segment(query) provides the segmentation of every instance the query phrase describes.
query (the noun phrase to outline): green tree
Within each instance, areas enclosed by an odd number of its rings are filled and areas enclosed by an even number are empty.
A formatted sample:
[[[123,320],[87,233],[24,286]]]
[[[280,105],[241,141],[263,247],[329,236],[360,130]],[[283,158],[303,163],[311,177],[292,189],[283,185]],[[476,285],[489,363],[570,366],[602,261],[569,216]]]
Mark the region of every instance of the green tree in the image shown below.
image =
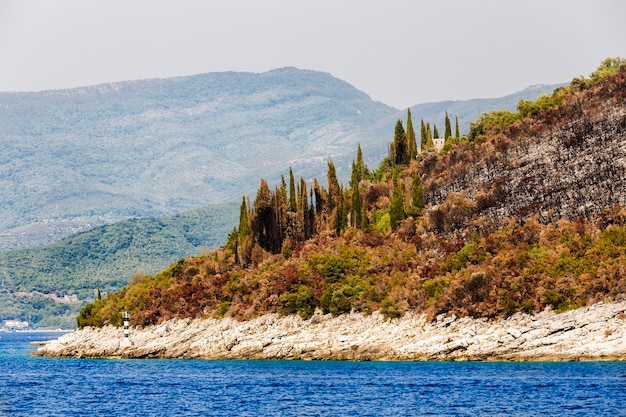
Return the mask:
[[[357,228],[361,228],[361,216],[362,212],[361,208],[362,204],[362,201],[359,189],[359,186],[361,179],[362,168],[361,168],[359,163],[352,162],[352,170],[350,183],[351,191],[351,199],[350,222],[351,226]],[[357,158],[358,160],[358,153]]]
[[[398,119],[395,126],[393,146],[391,148],[391,154],[390,156],[394,164],[399,165],[408,163],[408,157],[407,136],[403,126],[402,121]]]
[[[590,78],[592,82],[596,82],[605,78],[610,75],[614,74],[622,65],[626,65],[626,58],[616,57],[614,58],[606,58],[594,72],[590,74]]]
[[[460,132],[459,127],[458,116],[455,116],[455,138],[459,139],[460,137]]]
[[[420,176],[415,171],[412,175],[411,201],[411,214],[415,216],[421,216],[423,212],[424,206],[424,194]]]
[[[394,170],[393,179],[393,187],[391,203],[390,207],[389,212],[391,227],[394,231],[398,227],[401,222],[406,216],[404,208],[404,199],[401,187],[400,187],[396,172]]]
[[[240,207],[239,230],[238,228],[239,239],[242,240],[247,236],[251,235],[251,231],[248,216],[248,209],[245,196],[242,198],[242,202]]]
[[[434,150],[434,143],[432,139],[432,136],[429,123],[425,123],[423,119],[421,121],[421,150],[423,151]]]
[[[335,166],[333,162],[330,158],[328,161],[328,168],[327,177],[329,189],[328,190],[328,203],[330,210],[334,209],[340,205],[342,200],[342,194],[340,186],[337,179]]]
[[[445,122],[444,139],[446,140],[452,136],[451,124],[449,116],[447,110],[445,113]]]
[[[270,191],[266,180],[262,178],[261,183],[254,202],[254,208],[251,223],[251,228],[254,239],[262,248],[271,253],[279,253],[282,248],[282,243],[279,238],[276,225],[275,198]]]
[[[439,133],[436,125],[433,125],[433,139],[439,139]]]
[[[289,211],[293,213],[297,211],[295,183],[294,177],[291,166],[289,169]]]
[[[348,210],[345,203],[345,199],[342,198],[339,202],[339,204],[336,209],[334,218],[333,223],[333,228],[338,236],[348,225],[347,220]],[[339,191],[343,194],[343,188]]]
[[[410,108],[408,108],[407,115],[407,129],[406,134],[408,149],[408,160],[416,159],[417,155],[417,149],[416,136],[412,122],[411,113]]]
[[[365,179],[365,178],[368,174],[368,170],[364,162],[362,152],[360,145],[361,144],[358,144],[357,151],[356,168],[358,171],[358,177],[359,181]]]

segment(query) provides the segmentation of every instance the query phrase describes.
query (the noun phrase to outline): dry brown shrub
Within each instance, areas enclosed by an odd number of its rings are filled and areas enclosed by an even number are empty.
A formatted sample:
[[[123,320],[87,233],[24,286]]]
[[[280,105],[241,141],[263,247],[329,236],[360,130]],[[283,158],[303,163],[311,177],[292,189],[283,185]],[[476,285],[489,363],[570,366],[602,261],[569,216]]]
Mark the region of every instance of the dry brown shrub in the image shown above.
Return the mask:
[[[384,197],[388,198],[391,194],[391,190],[387,184],[372,184],[368,186],[365,196],[365,201],[367,205],[371,206],[375,204],[380,198]]]
[[[370,247],[377,247],[383,244],[385,240],[384,236],[381,232],[377,231],[371,231],[373,232],[364,233],[361,238],[362,245]]]

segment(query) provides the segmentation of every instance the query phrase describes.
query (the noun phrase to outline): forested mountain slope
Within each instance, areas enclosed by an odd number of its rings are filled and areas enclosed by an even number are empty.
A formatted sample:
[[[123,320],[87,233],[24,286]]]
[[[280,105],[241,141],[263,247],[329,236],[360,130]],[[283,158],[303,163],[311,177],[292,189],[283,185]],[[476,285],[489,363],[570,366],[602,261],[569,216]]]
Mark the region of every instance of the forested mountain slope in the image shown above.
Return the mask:
[[[179,78],[133,81],[73,89],[32,93],[0,93],[0,251],[50,243],[76,232],[129,218],[165,216],[212,204],[238,200],[239,195],[252,193],[259,176],[275,182],[288,165],[306,178],[323,175],[323,161],[330,156],[335,160],[339,176],[345,179],[349,173],[349,163],[357,143],[363,144],[366,160],[376,163],[387,151],[385,138],[402,112],[372,100],[365,94],[328,74],[291,68],[285,68],[264,73],[212,73]],[[554,87],[541,87],[499,99],[437,103],[415,106],[414,117],[442,121],[445,109],[459,116],[462,131],[482,111],[494,109],[514,109],[520,98],[533,99],[542,92],[550,92]]]
[[[133,276],[140,277],[144,274],[154,274],[180,258],[207,252],[221,245],[237,219],[238,204],[230,203],[210,206],[159,219],[131,219],[76,234],[47,246],[9,251],[0,253],[0,321],[17,318],[28,321],[34,326],[72,328],[75,324],[75,317],[79,310],[86,302],[95,298],[98,291],[105,295],[118,290],[128,284]],[[67,302],[67,296],[77,296],[76,302]]]

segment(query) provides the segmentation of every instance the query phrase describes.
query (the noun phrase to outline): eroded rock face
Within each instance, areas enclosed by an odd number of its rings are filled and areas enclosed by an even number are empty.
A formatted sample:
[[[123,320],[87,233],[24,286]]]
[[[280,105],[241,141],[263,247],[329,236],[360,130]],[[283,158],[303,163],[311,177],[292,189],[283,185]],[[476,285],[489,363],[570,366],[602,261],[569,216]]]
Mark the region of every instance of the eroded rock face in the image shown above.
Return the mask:
[[[599,304],[560,314],[547,310],[536,315],[516,314],[505,320],[489,321],[482,319],[447,317],[440,316],[435,322],[430,322],[422,315],[410,315],[390,320],[378,313],[367,316],[355,313],[335,317],[318,312],[308,321],[296,316],[280,317],[274,314],[262,316],[250,321],[240,322],[228,318],[221,320],[184,319],[138,329],[133,327],[131,334],[132,345],[123,344],[123,329],[109,326],[79,330],[48,343],[36,351],[35,355],[59,357],[172,358],[245,359],[385,360],[590,360],[603,359],[626,360],[626,302],[611,304]]]
[[[428,204],[436,207],[454,193],[460,193],[474,204],[472,213],[492,219],[511,217],[524,218],[537,215],[543,220],[574,219],[579,216],[587,218],[617,204],[626,205],[626,75],[622,72],[615,79],[567,101],[562,107],[552,110],[505,133],[490,136],[482,143],[467,147],[458,147],[443,157],[427,159],[423,162],[425,198]]]

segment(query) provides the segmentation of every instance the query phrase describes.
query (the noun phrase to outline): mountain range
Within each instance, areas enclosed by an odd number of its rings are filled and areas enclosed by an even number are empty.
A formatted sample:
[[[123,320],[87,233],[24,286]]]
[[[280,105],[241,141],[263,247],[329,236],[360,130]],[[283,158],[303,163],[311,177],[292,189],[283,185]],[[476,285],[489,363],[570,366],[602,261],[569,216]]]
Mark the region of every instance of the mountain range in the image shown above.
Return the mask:
[[[163,217],[212,204],[236,201],[255,190],[260,176],[274,182],[291,167],[306,178],[322,175],[322,162],[330,157],[335,161],[340,179],[346,177],[356,144],[361,142],[367,163],[376,164],[386,155],[389,132],[397,119],[405,117],[406,110],[398,110],[373,100],[347,83],[326,73],[289,68],[283,68],[259,74],[229,72],[204,74],[184,77],[123,82],[80,88],[40,92],[0,93],[0,251],[45,245],[81,231],[131,218]],[[420,104],[412,108],[414,120],[422,118],[443,128],[443,112],[458,116],[462,131],[485,110],[514,109],[520,99],[533,99],[542,93],[552,91],[556,86],[538,86],[503,98]]]

